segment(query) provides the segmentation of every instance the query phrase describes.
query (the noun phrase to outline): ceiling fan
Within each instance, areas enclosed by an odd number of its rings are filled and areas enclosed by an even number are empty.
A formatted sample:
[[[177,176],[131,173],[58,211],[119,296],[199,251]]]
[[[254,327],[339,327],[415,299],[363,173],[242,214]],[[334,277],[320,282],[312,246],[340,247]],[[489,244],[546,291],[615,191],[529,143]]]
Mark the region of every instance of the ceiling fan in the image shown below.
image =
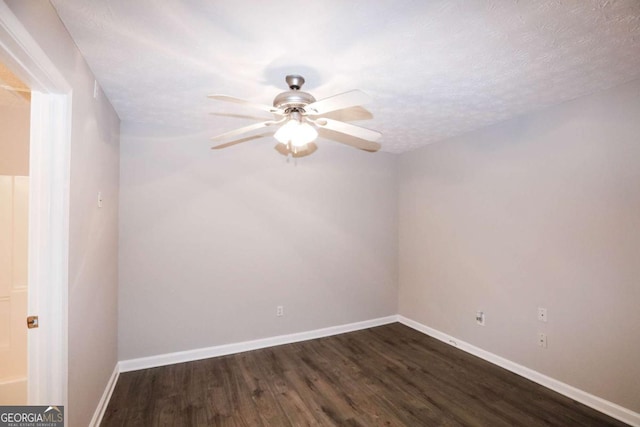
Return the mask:
[[[265,121],[240,128],[212,137],[213,141],[230,140],[232,141],[213,146],[212,149],[220,149],[253,139],[254,137],[235,138],[253,131],[268,127],[277,128],[273,136],[278,142],[275,148],[278,152],[286,156],[301,157],[306,156],[317,150],[317,146],[314,142],[318,136],[318,129],[323,129],[356,138],[340,138],[338,141],[366,151],[374,152],[379,150],[381,146],[376,141],[382,136],[380,132],[323,116],[331,112],[360,105],[369,101],[369,96],[360,90],[353,90],[326,98],[317,101],[311,94],[300,90],[305,81],[303,77],[298,75],[288,75],[285,80],[290,89],[276,96],[272,106],[260,104],[230,96],[213,94],[209,98],[243,105],[265,111],[274,115],[274,119]]]

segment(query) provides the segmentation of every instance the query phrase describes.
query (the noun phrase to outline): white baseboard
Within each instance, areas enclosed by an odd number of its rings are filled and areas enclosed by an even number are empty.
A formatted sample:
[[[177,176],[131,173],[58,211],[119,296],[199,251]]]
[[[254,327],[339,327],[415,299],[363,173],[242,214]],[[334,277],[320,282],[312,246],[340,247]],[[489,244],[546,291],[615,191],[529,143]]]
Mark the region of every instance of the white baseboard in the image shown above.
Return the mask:
[[[614,418],[636,427],[640,427],[640,414],[616,404],[581,390],[531,369],[489,352],[403,316],[398,315],[398,321],[407,326],[483,359],[517,374],[550,389]]]
[[[119,362],[120,372],[125,372],[156,367],[226,355],[303,341],[345,333],[393,323],[398,321],[397,314],[386,317],[309,331],[243,342],[164,354],[121,361]]]
[[[120,372],[119,363],[116,363],[114,369],[96,409],[92,418],[90,422],[89,427],[99,427],[113,392],[119,376]]]

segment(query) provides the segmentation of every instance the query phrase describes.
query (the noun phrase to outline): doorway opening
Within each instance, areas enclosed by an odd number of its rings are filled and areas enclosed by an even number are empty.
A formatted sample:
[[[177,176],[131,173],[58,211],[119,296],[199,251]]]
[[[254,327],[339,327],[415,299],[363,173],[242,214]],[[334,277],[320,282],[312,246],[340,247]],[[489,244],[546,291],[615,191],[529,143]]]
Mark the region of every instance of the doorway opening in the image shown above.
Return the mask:
[[[69,165],[71,114],[71,87],[55,65],[6,4],[0,0],[0,61],[31,90],[29,142],[29,185],[28,198],[27,315],[39,317],[38,328],[27,331],[27,405],[66,405],[68,372],[67,341],[69,206]],[[26,317],[21,325],[26,328]]]
[[[0,405],[27,405],[27,328],[25,322],[27,316],[28,292],[28,250],[29,148],[30,110],[31,90],[1,62],[0,65]]]

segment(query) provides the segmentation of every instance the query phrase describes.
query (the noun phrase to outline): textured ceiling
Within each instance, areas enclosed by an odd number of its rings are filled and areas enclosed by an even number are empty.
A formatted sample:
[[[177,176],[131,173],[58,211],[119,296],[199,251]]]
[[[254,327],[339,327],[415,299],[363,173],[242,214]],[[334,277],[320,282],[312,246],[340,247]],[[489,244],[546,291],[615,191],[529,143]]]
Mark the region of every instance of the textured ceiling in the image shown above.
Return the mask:
[[[640,77],[640,0],[434,0],[430,1],[338,0],[310,1],[115,0],[51,0],[123,121],[178,128],[192,133],[206,131],[212,135],[252,123],[251,119],[208,114],[212,112],[231,114],[261,115],[251,110],[206,99],[207,93],[225,93],[269,105],[276,94],[285,90],[284,75],[299,72],[308,80],[304,88],[318,99],[356,88],[371,94],[374,100],[365,107],[374,117],[356,123],[383,132],[382,151],[401,152],[587,94]]]

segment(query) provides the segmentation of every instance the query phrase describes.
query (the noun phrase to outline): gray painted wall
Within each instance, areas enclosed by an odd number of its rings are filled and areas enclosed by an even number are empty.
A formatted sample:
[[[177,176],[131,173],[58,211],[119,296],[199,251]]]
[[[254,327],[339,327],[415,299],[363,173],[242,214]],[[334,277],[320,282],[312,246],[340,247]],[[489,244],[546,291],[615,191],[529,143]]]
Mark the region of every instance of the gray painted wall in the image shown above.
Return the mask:
[[[122,125],[120,210],[120,264],[119,355],[121,360],[262,338],[372,319],[397,313],[397,272],[396,163],[394,155],[367,153],[327,141],[312,156],[289,163],[271,147],[275,144],[266,138],[220,150],[210,151],[209,135],[153,136],[148,128]],[[284,305],[284,317],[276,317],[277,305]]]
[[[640,309],[640,120],[640,80],[616,88],[399,156],[399,313],[405,316],[559,380],[640,413]],[[486,326],[475,325],[474,317],[477,310],[486,311]],[[548,323],[537,322],[537,307],[548,308]],[[537,347],[537,332],[548,334],[548,349]]]

